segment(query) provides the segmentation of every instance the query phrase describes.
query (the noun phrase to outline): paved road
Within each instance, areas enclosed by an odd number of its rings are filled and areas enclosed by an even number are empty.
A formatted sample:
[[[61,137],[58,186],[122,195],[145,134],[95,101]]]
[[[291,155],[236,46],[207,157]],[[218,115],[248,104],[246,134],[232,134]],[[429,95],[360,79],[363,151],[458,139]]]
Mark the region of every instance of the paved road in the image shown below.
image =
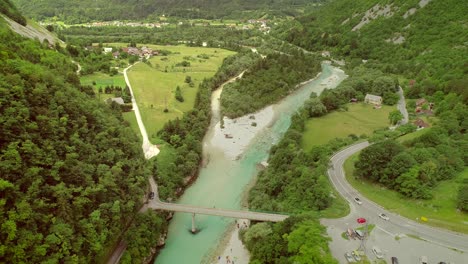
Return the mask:
[[[157,186],[153,178],[150,178],[150,182],[151,188],[155,195],[154,199],[149,201],[148,208],[159,210],[165,210],[170,211],[191,213],[209,215],[228,217],[242,219],[246,219],[258,221],[279,222],[289,217],[288,215],[273,214],[248,211],[236,210],[232,210],[216,208],[211,208],[188,205],[161,202],[158,195],[157,190]]]
[[[406,104],[404,94],[402,89],[400,85],[398,93],[400,97],[400,98],[397,104],[397,108],[401,113],[403,115],[403,119],[399,122],[400,125],[404,125],[408,123],[409,119],[408,113],[406,108]]]
[[[370,145],[368,142],[362,142],[349,147],[337,153],[331,158],[332,166],[329,168],[328,173],[333,184],[338,191],[350,204],[351,210],[351,214],[345,218],[354,223],[357,217],[363,217],[368,219],[377,224],[377,228],[394,237],[398,234],[410,234],[432,243],[449,248],[465,252],[468,252],[468,236],[450,231],[431,227],[424,225],[385,210],[380,206],[369,200],[361,196],[358,191],[353,188],[346,180],[344,175],[343,164],[348,157]],[[390,217],[389,221],[382,220],[377,215],[383,212]],[[363,204],[359,205],[353,201],[355,197],[359,197]],[[325,219],[324,223],[328,222]]]
[[[141,118],[140,112],[138,106],[129,80],[127,74],[127,70],[137,63],[125,68],[123,72],[126,83],[129,88],[131,95],[132,105],[137,121],[143,140],[142,148],[146,159],[149,159],[159,154],[160,151],[156,145],[151,144],[151,142],[149,141],[147,133],[145,127]]]

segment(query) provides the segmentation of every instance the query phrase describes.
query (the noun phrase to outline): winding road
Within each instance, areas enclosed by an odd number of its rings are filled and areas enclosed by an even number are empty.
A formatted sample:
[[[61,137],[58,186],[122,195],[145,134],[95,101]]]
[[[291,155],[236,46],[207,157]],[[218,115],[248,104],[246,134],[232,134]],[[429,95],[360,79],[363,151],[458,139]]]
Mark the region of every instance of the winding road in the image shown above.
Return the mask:
[[[394,213],[390,212],[373,202],[364,197],[346,181],[343,166],[344,162],[353,154],[369,146],[369,142],[365,141],[351,146],[335,154],[331,159],[331,165],[328,171],[330,179],[337,191],[350,203],[351,213],[345,219],[349,222],[354,222],[358,217],[362,217],[373,220],[376,224],[377,228],[390,235],[395,237],[399,234],[408,234],[426,241],[448,248],[464,252],[468,252],[468,236],[450,231],[423,225]],[[388,221],[382,220],[377,216],[381,213],[385,213],[391,219]],[[359,205],[353,201],[356,196],[362,201],[362,205]],[[323,220],[324,224],[337,220]]]

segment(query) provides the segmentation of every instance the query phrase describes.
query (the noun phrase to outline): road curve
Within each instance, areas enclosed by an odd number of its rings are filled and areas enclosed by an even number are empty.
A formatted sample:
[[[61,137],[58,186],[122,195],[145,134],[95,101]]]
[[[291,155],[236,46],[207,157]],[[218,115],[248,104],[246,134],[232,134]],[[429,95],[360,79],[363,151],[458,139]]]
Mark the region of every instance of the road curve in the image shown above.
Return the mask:
[[[468,252],[468,236],[466,235],[424,225],[386,210],[382,207],[364,197],[346,181],[343,166],[344,162],[353,154],[369,146],[369,142],[365,141],[351,146],[335,154],[331,159],[331,165],[328,170],[329,177],[336,190],[350,203],[351,211],[350,215],[358,217],[363,217],[369,219],[377,219],[376,223],[379,227],[389,234],[395,235],[400,234],[410,234],[419,237],[424,240],[449,248],[465,252]],[[377,215],[383,212],[390,217],[389,221],[380,220]],[[363,205],[357,205],[354,201],[354,197],[359,197]]]

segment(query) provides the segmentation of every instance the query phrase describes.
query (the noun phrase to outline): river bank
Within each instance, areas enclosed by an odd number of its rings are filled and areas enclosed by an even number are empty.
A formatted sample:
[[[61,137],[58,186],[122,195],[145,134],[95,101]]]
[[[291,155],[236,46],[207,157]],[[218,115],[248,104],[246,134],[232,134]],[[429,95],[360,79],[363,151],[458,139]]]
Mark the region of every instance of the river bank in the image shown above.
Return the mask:
[[[322,73],[313,80],[300,87],[278,103],[253,114],[247,115],[243,118],[231,120],[225,119],[222,127],[220,120],[220,116],[213,112],[211,124],[203,141],[204,164],[201,168],[197,180],[180,198],[177,203],[237,210],[242,208],[242,201],[248,191],[248,186],[253,183],[258,171],[258,165],[267,159],[272,146],[280,140],[291,124],[291,117],[309,97],[311,92],[319,93],[326,88],[333,88],[333,84],[345,78],[344,74],[325,62],[322,66]],[[195,225],[200,232],[195,235],[190,232],[192,221],[191,214],[176,213],[170,224],[166,244],[158,256],[155,263],[219,263],[218,257],[223,256],[224,263],[228,262],[225,256],[230,256],[231,263],[247,263],[249,258],[248,253],[241,245],[238,235],[236,220],[230,218],[197,214],[195,218]],[[213,109],[219,109],[219,95],[221,91],[216,90],[212,95]],[[327,85],[319,84],[326,79]],[[237,257],[238,262],[233,259]]]
[[[214,125],[214,132],[210,141],[211,147],[221,149],[230,159],[239,159],[255,138],[265,129],[269,129],[274,121],[282,114],[281,103],[269,106],[255,113],[234,119],[224,118],[224,127],[221,127],[221,121]],[[212,264],[222,263],[226,263],[228,257],[236,263],[248,263],[250,258],[250,254],[243,244],[239,237],[239,232],[243,225],[243,220],[238,229],[236,224],[232,224],[224,236],[214,254],[214,259],[210,260]],[[319,93],[325,89],[331,89],[336,87],[346,76],[343,70],[336,68],[332,68],[332,72],[329,77],[322,79],[320,88],[313,91]],[[222,87],[216,91],[216,95],[212,97],[212,103],[217,104],[222,91]],[[309,84],[320,77],[319,73],[315,78],[301,83],[300,86]],[[256,126],[250,125],[256,121]],[[226,137],[226,135],[232,136],[232,138]],[[245,194],[249,190],[244,190]]]

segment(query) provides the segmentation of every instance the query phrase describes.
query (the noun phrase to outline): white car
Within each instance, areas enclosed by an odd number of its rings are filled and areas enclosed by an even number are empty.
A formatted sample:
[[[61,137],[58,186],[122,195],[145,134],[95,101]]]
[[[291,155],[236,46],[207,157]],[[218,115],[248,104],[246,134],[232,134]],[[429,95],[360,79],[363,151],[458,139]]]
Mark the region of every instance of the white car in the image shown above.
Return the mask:
[[[376,246],[375,245],[372,249],[372,251],[378,259],[383,259],[384,255],[383,257],[383,252]]]
[[[352,256],[349,252],[346,252],[345,255],[346,260],[350,263],[351,263],[355,262],[354,258]]]
[[[362,202],[359,198],[355,197],[354,200],[357,204],[361,205],[362,203]]]
[[[379,217],[383,219],[384,220],[388,221],[389,219],[389,217],[383,213],[382,213],[378,215],[380,216]]]

